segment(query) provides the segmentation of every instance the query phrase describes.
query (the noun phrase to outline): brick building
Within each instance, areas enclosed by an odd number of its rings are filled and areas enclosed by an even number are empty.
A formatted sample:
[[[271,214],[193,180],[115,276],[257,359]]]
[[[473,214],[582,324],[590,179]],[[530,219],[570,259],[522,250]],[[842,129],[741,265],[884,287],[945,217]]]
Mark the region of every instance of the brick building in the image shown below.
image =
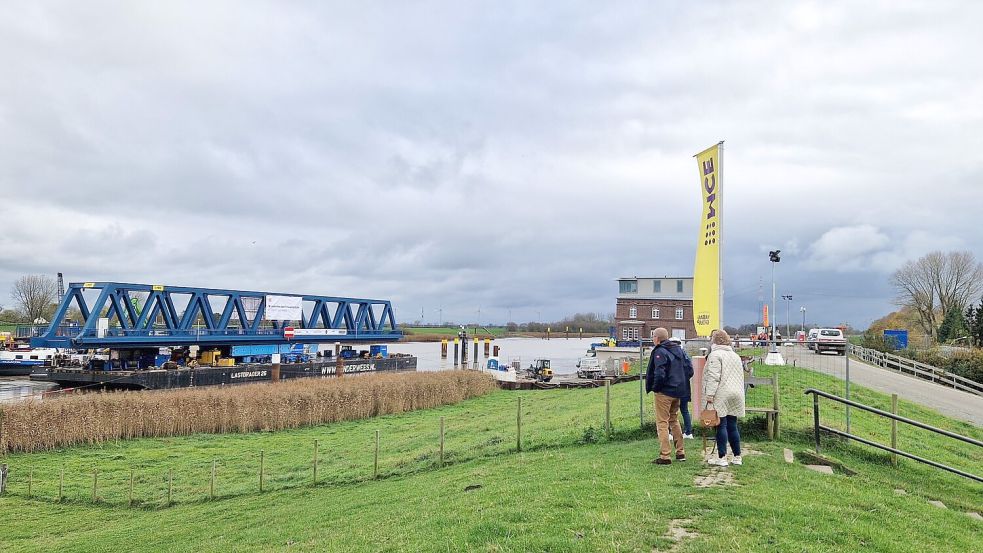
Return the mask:
[[[665,327],[674,336],[684,339],[697,338],[694,320],[693,307],[693,277],[661,277],[645,278],[633,277],[618,279],[619,287],[615,314],[617,340],[627,340],[650,339],[656,327]]]

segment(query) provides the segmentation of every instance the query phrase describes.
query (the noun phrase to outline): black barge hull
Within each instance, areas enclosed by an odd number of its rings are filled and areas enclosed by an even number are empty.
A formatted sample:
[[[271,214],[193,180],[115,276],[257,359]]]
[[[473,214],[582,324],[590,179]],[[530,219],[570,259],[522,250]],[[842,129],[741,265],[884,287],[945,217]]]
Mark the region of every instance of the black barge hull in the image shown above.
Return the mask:
[[[76,368],[48,368],[45,373],[33,373],[30,380],[54,382],[65,388],[71,388],[96,385],[107,388],[128,389],[166,389],[226,385],[273,381],[275,372],[271,364],[244,364],[232,367],[206,367],[167,369],[153,369],[129,371],[94,371]],[[357,359],[345,360],[343,368],[345,374],[382,373],[408,371],[416,371],[418,358],[410,356],[401,356],[382,359]],[[332,363],[312,363],[280,364],[279,380],[300,378],[333,377],[337,375],[337,364]]]

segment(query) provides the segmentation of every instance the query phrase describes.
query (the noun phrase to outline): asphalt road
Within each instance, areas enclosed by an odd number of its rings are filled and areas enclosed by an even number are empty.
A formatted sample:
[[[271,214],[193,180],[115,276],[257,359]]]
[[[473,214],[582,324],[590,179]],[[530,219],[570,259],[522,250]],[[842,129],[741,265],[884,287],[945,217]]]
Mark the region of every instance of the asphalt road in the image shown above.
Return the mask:
[[[856,384],[888,394],[895,393],[901,398],[935,409],[945,415],[983,427],[983,397],[943,386],[885,369],[867,364],[852,358],[850,362],[850,379],[852,384]],[[834,366],[839,367],[844,366],[844,358],[830,353],[817,354],[802,347],[794,347],[794,353],[786,354],[788,364],[794,359],[798,366],[830,374],[829,367]],[[838,377],[842,377],[842,368],[833,372]]]

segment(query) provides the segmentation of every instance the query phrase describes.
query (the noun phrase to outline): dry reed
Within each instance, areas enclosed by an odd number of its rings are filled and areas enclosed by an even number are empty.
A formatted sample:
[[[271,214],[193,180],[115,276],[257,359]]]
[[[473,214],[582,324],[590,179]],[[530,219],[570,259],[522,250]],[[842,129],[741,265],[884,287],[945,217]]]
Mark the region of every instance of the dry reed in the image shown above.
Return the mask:
[[[84,445],[144,437],[160,437],[206,433],[271,431],[399,413],[450,404],[489,393],[496,388],[494,380],[482,373],[467,371],[446,371],[320,379],[302,379],[227,387],[207,387],[157,392],[126,391],[93,393],[0,405],[0,453],[44,451],[67,446]]]

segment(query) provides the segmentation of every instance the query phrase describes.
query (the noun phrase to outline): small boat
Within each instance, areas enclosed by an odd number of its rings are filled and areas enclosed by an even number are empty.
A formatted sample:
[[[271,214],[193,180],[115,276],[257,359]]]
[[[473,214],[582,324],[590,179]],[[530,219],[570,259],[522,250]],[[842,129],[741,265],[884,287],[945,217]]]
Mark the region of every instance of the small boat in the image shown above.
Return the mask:
[[[22,349],[4,350],[0,351],[0,376],[27,376],[39,368],[45,366],[50,366],[54,357],[57,353],[56,348],[20,348]]]

